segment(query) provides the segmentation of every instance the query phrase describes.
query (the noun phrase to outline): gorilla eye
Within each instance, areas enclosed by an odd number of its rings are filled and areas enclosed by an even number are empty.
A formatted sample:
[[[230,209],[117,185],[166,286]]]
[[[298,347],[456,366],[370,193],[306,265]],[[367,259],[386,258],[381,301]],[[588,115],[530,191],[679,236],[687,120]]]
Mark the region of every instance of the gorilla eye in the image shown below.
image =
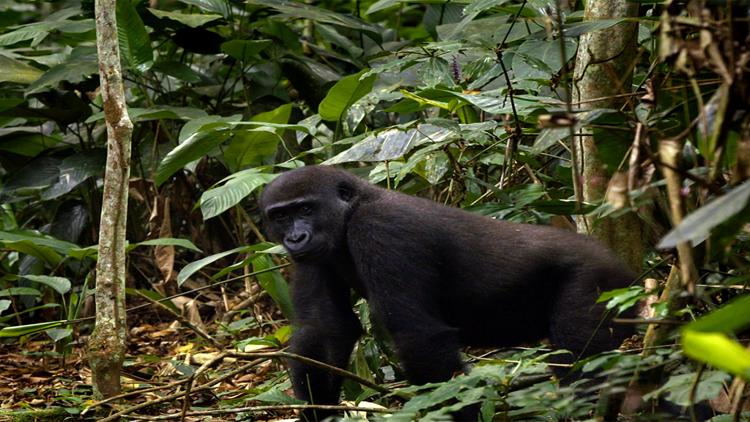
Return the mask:
[[[302,205],[299,210],[300,214],[305,215],[309,215],[312,213],[312,209],[311,207],[307,205]]]
[[[287,221],[289,217],[286,213],[282,212],[275,212],[271,217],[271,219],[277,222],[282,222]]]

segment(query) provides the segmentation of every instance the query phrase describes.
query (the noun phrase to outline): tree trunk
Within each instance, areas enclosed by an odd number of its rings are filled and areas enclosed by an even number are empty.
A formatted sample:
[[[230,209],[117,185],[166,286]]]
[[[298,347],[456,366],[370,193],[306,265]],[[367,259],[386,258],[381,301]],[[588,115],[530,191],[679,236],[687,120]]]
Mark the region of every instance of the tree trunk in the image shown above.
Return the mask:
[[[97,43],[101,90],[108,138],[107,159],[101,215],[96,273],[96,325],[88,343],[90,364],[92,370],[94,391],[98,397],[110,397],[121,392],[120,372],[125,355],[126,327],[125,300],[125,266],[126,226],[132,126],[126,107],[122,80],[115,13],[116,0],[95,0]]]
[[[574,106],[581,111],[597,108],[620,108],[624,101],[616,95],[631,92],[632,71],[637,50],[637,23],[621,23],[610,28],[582,35],[579,42],[574,73]],[[590,234],[607,244],[635,270],[641,270],[644,250],[641,221],[633,212],[614,218],[609,217],[597,220],[590,216],[584,216],[578,220],[578,232]],[[599,204],[605,196],[609,178],[598,156],[596,140],[591,130],[584,128],[577,139],[572,141],[581,174],[573,177],[581,181],[583,201]],[[624,0],[589,0],[586,4],[585,19],[594,20],[637,16],[638,4]]]

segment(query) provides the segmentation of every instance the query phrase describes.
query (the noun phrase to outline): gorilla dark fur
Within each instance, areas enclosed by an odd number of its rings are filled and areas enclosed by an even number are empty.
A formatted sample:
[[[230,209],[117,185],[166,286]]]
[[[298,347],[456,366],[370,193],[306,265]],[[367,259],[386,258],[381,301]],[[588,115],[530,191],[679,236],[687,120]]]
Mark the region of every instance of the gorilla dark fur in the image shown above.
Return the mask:
[[[594,303],[600,292],[626,286],[634,279],[630,271],[607,249],[592,239],[567,231],[548,227],[504,222],[374,186],[342,170],[323,166],[312,166],[289,171],[267,185],[260,202],[269,238],[284,244],[295,264],[292,296],[295,313],[291,351],[345,369],[352,349],[362,330],[349,302],[352,288],[368,300],[372,314],[389,332],[410,383],[442,382],[465,369],[459,354],[461,346],[508,346],[549,338],[553,345],[584,356],[616,348],[630,333],[630,328],[603,322],[604,307]],[[298,362],[290,362],[293,388],[297,397],[318,404],[338,404],[341,380],[330,373]],[[309,412],[303,415],[309,419],[321,419],[329,414]]]

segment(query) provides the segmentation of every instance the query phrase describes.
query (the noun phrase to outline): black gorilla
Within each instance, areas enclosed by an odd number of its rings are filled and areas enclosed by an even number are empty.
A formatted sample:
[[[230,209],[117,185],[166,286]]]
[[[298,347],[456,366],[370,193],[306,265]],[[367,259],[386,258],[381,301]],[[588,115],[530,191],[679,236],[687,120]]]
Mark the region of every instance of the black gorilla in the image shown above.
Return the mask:
[[[500,221],[374,186],[342,170],[323,166],[314,166],[288,171],[267,186],[261,198],[261,210],[270,239],[284,244],[295,264],[292,296],[295,313],[291,351],[345,369],[354,344],[362,330],[349,302],[352,288],[368,300],[373,315],[390,333],[410,383],[442,382],[465,369],[458,353],[462,346],[508,346],[548,338],[554,346],[572,351],[578,357],[616,348],[630,333],[630,328],[610,324],[604,317],[603,306],[594,304],[600,292],[627,286],[635,277],[606,247],[584,236],[551,227],[517,224]],[[318,404],[338,404],[341,379],[321,369],[290,361],[292,382],[296,397]],[[320,419],[331,414],[310,412],[303,415],[307,419]]]

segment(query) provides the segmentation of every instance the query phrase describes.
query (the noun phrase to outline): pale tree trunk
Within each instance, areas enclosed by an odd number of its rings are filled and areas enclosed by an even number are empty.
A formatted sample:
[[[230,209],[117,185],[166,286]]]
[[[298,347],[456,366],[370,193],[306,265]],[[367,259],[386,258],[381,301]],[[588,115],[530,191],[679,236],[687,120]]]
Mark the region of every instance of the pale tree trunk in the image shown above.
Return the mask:
[[[95,0],[97,44],[101,90],[108,138],[107,158],[100,225],[98,252],[98,260],[96,268],[96,325],[89,341],[89,356],[95,394],[100,397],[110,397],[121,392],[120,372],[125,355],[126,327],[125,300],[125,264],[126,226],[132,126],[126,108],[121,71],[115,12],[116,0]]]
[[[623,97],[617,95],[631,92],[632,73],[637,46],[637,23],[621,23],[610,28],[581,35],[575,63],[573,94],[574,106],[580,110],[600,108],[618,109],[624,104]],[[607,244],[635,270],[641,270],[644,250],[641,222],[636,214],[631,213],[615,218],[595,219],[589,216],[578,219],[578,232],[590,234]],[[573,176],[581,183],[583,201],[597,204],[603,200],[610,180],[597,153],[596,141],[590,130],[584,128],[573,144],[580,174]],[[585,20],[596,20],[637,16],[638,3],[623,0],[590,0],[586,3]]]

